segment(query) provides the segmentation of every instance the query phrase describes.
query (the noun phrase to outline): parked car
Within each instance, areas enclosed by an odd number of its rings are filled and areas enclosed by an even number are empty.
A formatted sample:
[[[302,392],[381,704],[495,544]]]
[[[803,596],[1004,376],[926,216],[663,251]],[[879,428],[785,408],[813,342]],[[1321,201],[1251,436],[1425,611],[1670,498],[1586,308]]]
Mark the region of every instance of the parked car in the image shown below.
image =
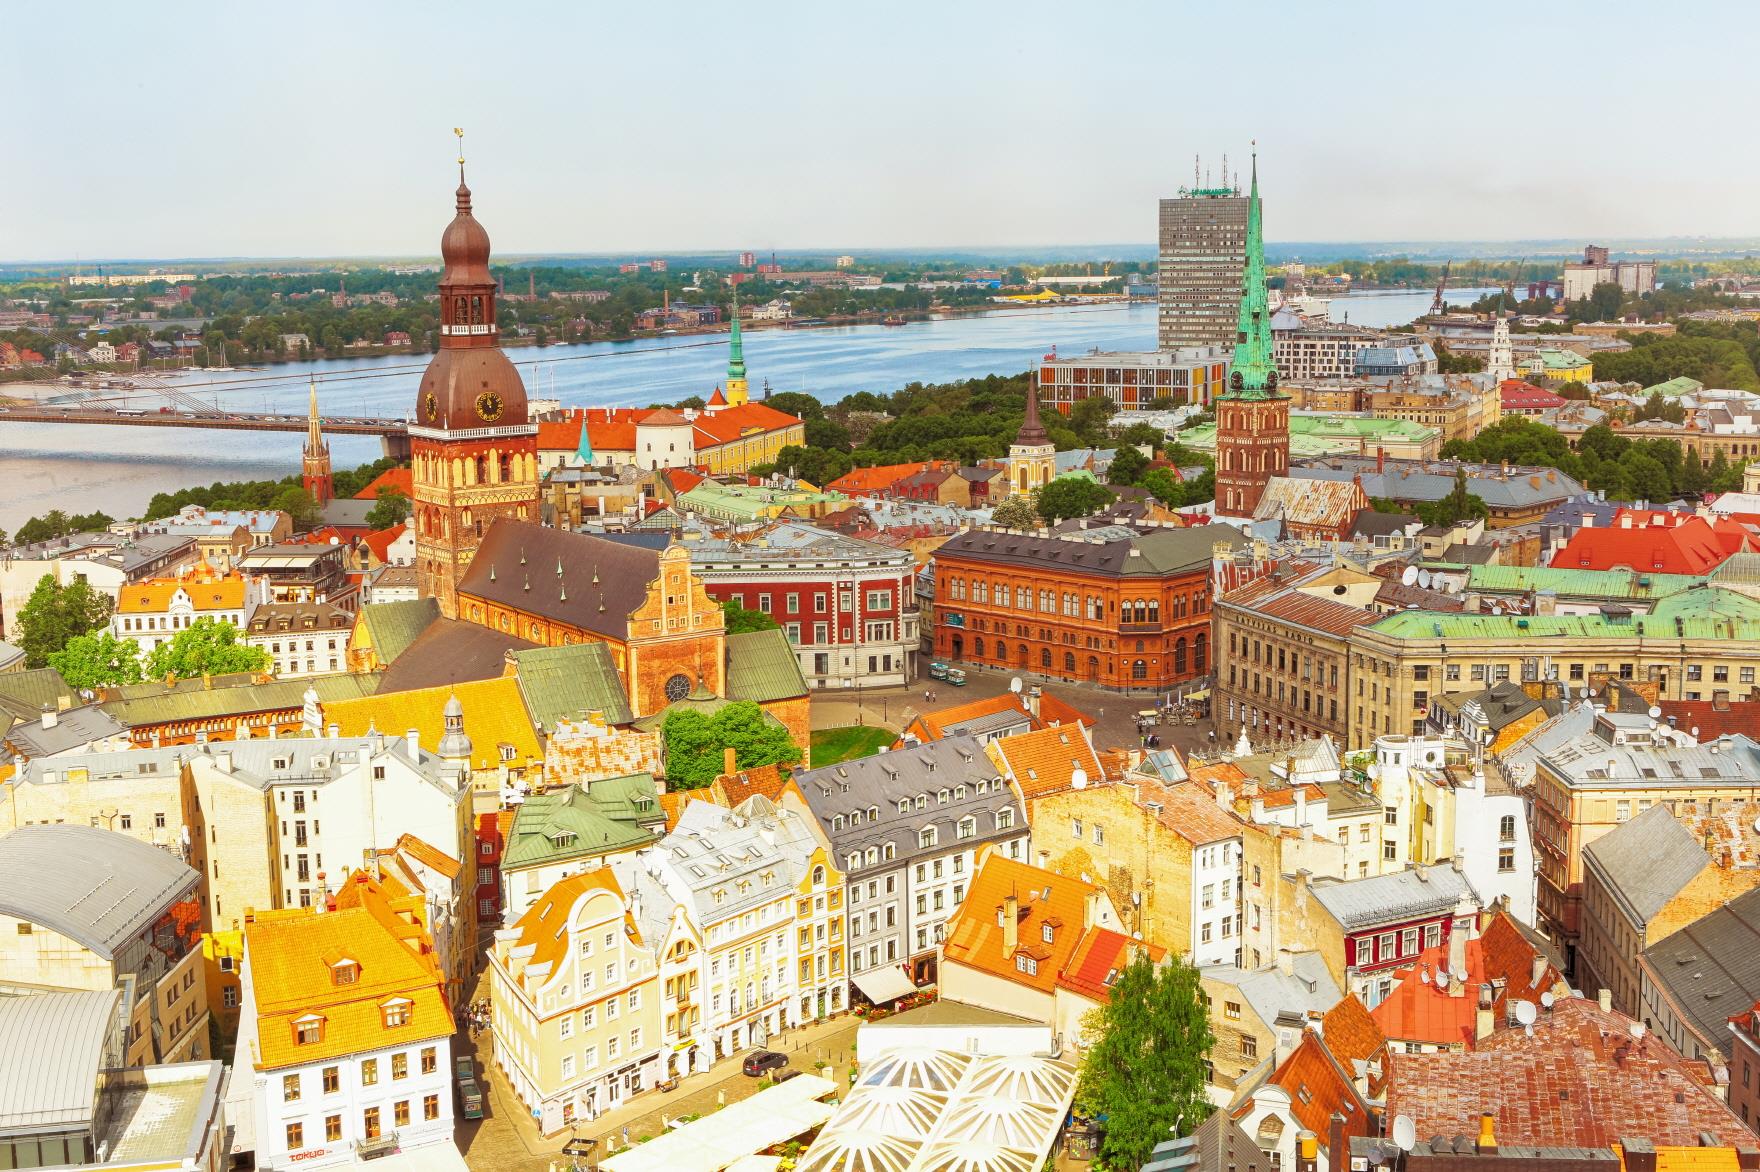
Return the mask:
[[[748,1076],[761,1076],[770,1071],[784,1069],[787,1065],[787,1059],[785,1055],[776,1051],[760,1050],[748,1054],[743,1061],[743,1073]]]

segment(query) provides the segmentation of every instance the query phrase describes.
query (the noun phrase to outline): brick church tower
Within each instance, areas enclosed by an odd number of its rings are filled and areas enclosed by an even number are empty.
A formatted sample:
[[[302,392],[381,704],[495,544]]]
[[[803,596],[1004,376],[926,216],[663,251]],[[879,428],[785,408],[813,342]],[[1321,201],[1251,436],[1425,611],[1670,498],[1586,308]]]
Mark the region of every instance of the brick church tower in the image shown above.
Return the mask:
[[[412,489],[419,594],[436,598],[444,615],[456,618],[456,589],[489,526],[498,519],[538,520],[537,426],[528,420],[527,395],[520,376],[499,345],[496,311],[497,285],[489,270],[490,240],[474,215],[461,157],[455,216],[440,242],[444,268],[440,283],[440,344],[420,383],[411,427]]]
[[[1215,506],[1218,516],[1252,518],[1269,478],[1287,474],[1289,465],[1289,398],[1278,390],[1268,309],[1262,235],[1261,206],[1257,183],[1255,154],[1250,195],[1245,264],[1236,343],[1227,390],[1215,397],[1214,408],[1217,416]]]
[[[333,498],[333,482],[329,446],[322,436],[315,379],[310,384],[307,440],[302,453],[302,486],[320,507],[327,505]]]

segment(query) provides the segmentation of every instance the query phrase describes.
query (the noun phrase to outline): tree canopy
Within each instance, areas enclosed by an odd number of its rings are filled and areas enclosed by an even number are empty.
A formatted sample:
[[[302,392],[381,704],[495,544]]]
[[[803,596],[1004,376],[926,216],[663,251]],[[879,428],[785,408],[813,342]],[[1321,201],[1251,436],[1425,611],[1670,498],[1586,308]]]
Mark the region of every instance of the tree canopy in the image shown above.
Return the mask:
[[[725,747],[735,749],[737,769],[743,770],[774,764],[791,764],[801,760],[801,751],[781,724],[766,715],[755,702],[741,701],[726,705],[710,716],[686,707],[668,712],[660,728],[665,751],[667,782],[671,788],[685,790],[707,787],[723,771]]]
[[[47,655],[48,665],[56,670],[70,687],[77,689],[90,689],[112,685],[138,683],[143,679],[139,645],[131,639],[118,639],[106,629],[70,638],[63,648]]]
[[[105,627],[115,606],[110,598],[96,591],[81,577],[64,586],[58,585],[51,574],[40,579],[16,617],[16,643],[25,654],[27,667],[47,666],[51,654],[63,650],[71,640]]]
[[[1206,1058],[1214,1042],[1196,968],[1178,959],[1170,959],[1158,970],[1143,951],[1121,972],[1106,1003],[1089,1014],[1082,1027],[1091,1044],[1081,1064],[1075,1108],[1090,1118],[1104,1118],[1098,1161],[1109,1172],[1137,1172],[1156,1144],[1174,1135],[1189,1135],[1213,1110],[1208,1098]]]
[[[239,672],[265,670],[269,665],[269,656],[263,649],[240,643],[238,627],[209,618],[201,618],[150,652],[145,663],[145,675],[158,680],[170,675],[182,679]]]
[[[401,490],[391,485],[383,485],[377,491],[374,505],[364,519],[367,526],[374,530],[384,530],[404,522],[410,515],[412,506],[410,500]]]
[[[734,634],[776,629],[779,625],[773,617],[762,611],[744,608],[736,599],[726,599],[721,605],[723,610],[726,634]]]
[[[58,508],[38,517],[33,517],[22,524],[12,538],[16,544],[27,545],[75,533],[85,533],[103,530],[114,522],[114,518],[100,511],[87,514],[67,514]]]
[[[1036,529],[1040,523],[1040,516],[1030,499],[1022,495],[1011,495],[994,507],[992,514],[993,523],[1007,528],[1022,531]]]
[[[1104,508],[1116,499],[1116,494],[1099,483],[1081,476],[1065,476],[1054,479],[1039,490],[1035,498],[1035,508],[1048,526],[1069,518],[1090,516]]]

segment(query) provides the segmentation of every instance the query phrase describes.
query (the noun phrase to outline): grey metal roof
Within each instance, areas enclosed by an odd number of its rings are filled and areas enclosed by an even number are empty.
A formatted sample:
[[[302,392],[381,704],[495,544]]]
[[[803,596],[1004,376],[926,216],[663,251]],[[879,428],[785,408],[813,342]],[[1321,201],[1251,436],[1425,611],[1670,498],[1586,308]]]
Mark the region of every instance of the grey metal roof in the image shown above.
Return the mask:
[[[1313,887],[1313,895],[1347,931],[1423,916],[1454,908],[1465,897],[1478,904],[1479,896],[1464,874],[1449,864],[1416,867],[1384,875],[1346,881],[1317,881]]]
[[[0,913],[54,930],[82,944],[108,962],[119,947],[158,919],[170,906],[195,889],[201,876],[171,853],[131,837],[94,827],[65,824],[41,824],[22,826],[0,837]]]
[[[957,822],[968,814],[976,816],[976,836],[959,844],[972,850],[993,839],[1021,834],[1026,826],[1025,812],[1014,788],[1003,779],[975,737],[963,734],[795,774],[795,781],[842,864],[850,852],[893,843],[896,859],[876,865],[881,869],[893,869],[919,856],[926,857],[946,852],[956,841]],[[919,831],[932,824],[937,827],[937,846],[919,847]],[[1003,808],[1013,808],[1013,828],[998,831],[995,816]],[[913,801],[910,812],[899,812],[898,802],[908,797]],[[946,805],[938,803],[938,792],[944,788],[951,791]],[[915,797],[925,796],[925,809],[915,810]],[[963,800],[952,797],[962,783],[967,793]],[[985,793],[977,793],[976,782],[986,781]],[[858,824],[849,817],[856,811],[864,815]],[[842,817],[842,829],[834,829],[834,819]],[[877,810],[876,818],[867,819],[869,809]]]
[[[1290,477],[1344,481],[1360,476],[1364,490],[1370,497],[1406,501],[1438,501],[1454,490],[1456,467],[1465,471],[1469,492],[1482,498],[1490,508],[1525,508],[1548,502],[1560,503],[1583,495],[1585,490],[1577,481],[1555,469],[1540,467],[1512,467],[1505,471],[1500,465],[1386,460],[1379,471],[1375,457],[1336,456],[1313,461],[1290,469]]]
[[[1666,806],[1656,805],[1583,847],[1585,851],[1612,890],[1644,924],[1651,920],[1684,886],[1710,864],[1710,858],[1692,834],[1674,818]]]
[[[1725,736],[1707,744],[1689,747],[1648,745],[1635,743],[1615,744],[1594,732],[1576,737],[1541,755],[1539,762],[1571,788],[1621,788],[1637,785],[1643,788],[1729,786],[1751,788],[1760,774],[1760,744],[1743,735]],[[1597,723],[1612,725],[1616,714],[1601,714]]]
[[[731,810],[707,801],[687,801],[675,828],[654,848],[656,859],[664,862],[666,874],[681,883],[695,907],[695,923],[717,922],[790,895],[818,842],[806,822],[792,810],[780,810],[765,797],[755,795]]]
[[[122,1057],[108,1053],[112,1032],[118,1030],[117,1013],[122,990],[105,990],[45,993],[0,998],[0,1135],[75,1129],[90,1125],[95,1120],[98,1076],[101,1067]]]
[[[1668,993],[1680,1013],[1703,1039],[1727,1057],[1732,1053],[1728,1018],[1751,1009],[1760,998],[1760,889],[1753,889],[1646,949],[1641,956],[1651,979]]]
[[[53,727],[45,727],[41,719],[20,722],[8,731],[6,739],[27,757],[37,758],[83,748],[95,742],[126,733],[128,727],[97,705],[89,705],[53,713]]]
[[[1217,965],[1200,968],[1200,977],[1234,987],[1263,1023],[1270,1026],[1282,1012],[1304,1013],[1310,1010],[1324,1013],[1338,1004],[1343,995],[1327,969],[1324,959],[1318,952],[1304,952],[1292,958],[1291,973],[1286,974],[1276,967],[1246,970],[1230,965]]]

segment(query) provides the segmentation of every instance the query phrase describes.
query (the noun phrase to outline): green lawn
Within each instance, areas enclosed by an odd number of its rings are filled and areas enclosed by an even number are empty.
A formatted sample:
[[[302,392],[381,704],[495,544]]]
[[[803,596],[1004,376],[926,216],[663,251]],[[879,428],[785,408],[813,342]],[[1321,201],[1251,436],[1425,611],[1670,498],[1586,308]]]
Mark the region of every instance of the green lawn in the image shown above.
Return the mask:
[[[895,733],[882,727],[870,726],[844,726],[813,730],[811,746],[811,766],[814,768],[875,754],[882,747],[890,744],[897,738]]]

